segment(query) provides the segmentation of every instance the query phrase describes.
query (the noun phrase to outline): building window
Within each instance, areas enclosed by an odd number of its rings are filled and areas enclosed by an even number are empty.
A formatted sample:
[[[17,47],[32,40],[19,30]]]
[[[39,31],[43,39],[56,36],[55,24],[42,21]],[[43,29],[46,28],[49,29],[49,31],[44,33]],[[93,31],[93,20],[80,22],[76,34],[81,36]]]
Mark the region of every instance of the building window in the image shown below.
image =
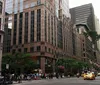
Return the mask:
[[[35,20],[34,15],[34,11],[31,11],[31,28],[30,32],[31,30],[30,34],[31,32],[30,37],[32,39],[30,39],[32,43],[34,40],[34,18]]]
[[[18,49],[18,52],[21,52],[21,49]]]
[[[34,7],[36,4],[36,2],[32,2],[31,5],[31,7]]]
[[[16,51],[14,48],[12,51],[12,53],[13,55]]]
[[[63,42],[62,38],[63,40],[62,33],[62,22],[60,20],[58,23],[58,30],[57,34],[58,42],[58,47],[62,48],[63,47],[63,43],[62,40]]]
[[[52,54],[54,54],[54,50],[52,48]]]
[[[0,30],[2,30],[1,27],[1,17],[0,20]]]
[[[14,13],[15,15],[18,11],[18,0],[15,0],[14,7]]]
[[[96,56],[96,52],[94,52],[94,56]]]
[[[41,41],[41,9],[38,9],[37,12],[37,41]]]
[[[50,14],[48,14],[48,42],[50,42]]]
[[[11,49],[8,45],[7,50],[7,52],[10,52],[10,48]]]
[[[31,47],[30,50],[30,52],[34,52],[34,47]]]
[[[53,45],[53,16],[51,16],[51,41]]]
[[[45,47],[45,52],[47,52],[47,47]]]
[[[25,8],[29,8],[29,4],[27,4],[26,3]]]
[[[85,57],[85,53],[83,53],[84,58]]]
[[[85,48],[83,48],[83,51],[85,51]]]
[[[15,10],[15,7],[18,7],[16,6],[13,8],[13,0],[7,0],[5,1],[5,13],[10,14],[13,13],[13,9]],[[19,1],[17,0],[17,1]],[[15,4],[15,3],[14,4]],[[17,5],[17,4],[16,4]],[[17,8],[16,9],[17,9]]]
[[[20,12],[23,12],[23,0],[20,0]]]
[[[13,45],[17,44],[16,43],[16,39],[17,27],[17,14],[14,14],[14,26],[13,30],[14,28],[13,35]]]
[[[37,51],[40,51],[41,49],[41,47],[39,46],[37,46]]]
[[[24,48],[24,52],[27,53],[27,48]]]
[[[0,44],[1,42],[1,34],[0,36]]]
[[[45,9],[45,41],[47,41],[47,13]]]
[[[29,12],[25,13],[25,29],[24,42],[27,43],[28,43],[28,13]]]
[[[41,0],[37,0],[37,5],[40,5],[41,4]]]
[[[2,2],[0,2],[0,13],[2,13]]]
[[[19,44],[23,43],[22,42],[22,28],[23,22],[22,24],[23,20],[23,13],[20,13],[19,20]]]
[[[51,51],[49,47],[48,51],[50,52]]]

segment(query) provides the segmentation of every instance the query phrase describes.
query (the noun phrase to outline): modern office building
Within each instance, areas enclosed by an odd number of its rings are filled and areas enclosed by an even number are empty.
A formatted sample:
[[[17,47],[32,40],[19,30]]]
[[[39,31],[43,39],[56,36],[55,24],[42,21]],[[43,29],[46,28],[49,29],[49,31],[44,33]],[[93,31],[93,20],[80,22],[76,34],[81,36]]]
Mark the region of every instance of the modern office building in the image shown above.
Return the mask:
[[[82,24],[87,24],[91,30],[95,30],[96,29],[95,26],[95,22],[94,9],[91,3],[89,4],[87,4],[80,6],[72,8],[70,10],[72,21],[74,24],[79,24],[84,23]]]
[[[3,40],[4,28],[4,24],[3,21],[4,23],[3,19],[4,21],[3,17],[4,19],[3,12],[4,14],[3,9],[4,7],[3,0],[0,0],[0,74],[1,72],[1,68],[2,56],[3,44]]]
[[[9,28],[9,30],[10,30],[8,33],[10,37],[10,31],[11,31],[11,38],[7,38],[5,38],[9,40],[7,42],[11,40],[10,47],[8,46],[6,45],[8,48],[8,51],[6,47],[4,50],[5,50],[4,53],[13,53],[17,52],[30,53],[33,58],[34,62],[35,60],[39,66],[39,68],[41,68],[43,72],[47,72],[48,70],[48,66],[52,69],[55,65],[55,60],[58,58],[63,57],[67,57],[72,56],[72,30],[69,10],[69,5],[68,0],[6,0],[5,5],[6,3],[5,12],[5,21],[6,27],[4,28]],[[9,37],[7,36],[6,36],[4,37]],[[6,42],[5,44],[7,44]],[[10,49],[9,51],[9,47]]]

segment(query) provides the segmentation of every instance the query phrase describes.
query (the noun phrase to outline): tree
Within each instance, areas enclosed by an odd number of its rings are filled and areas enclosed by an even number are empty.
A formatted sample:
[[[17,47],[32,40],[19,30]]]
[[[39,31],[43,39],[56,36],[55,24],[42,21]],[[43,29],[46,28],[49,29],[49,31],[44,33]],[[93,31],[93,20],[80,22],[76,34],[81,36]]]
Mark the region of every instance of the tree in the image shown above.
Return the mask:
[[[97,40],[98,41],[100,39],[100,35],[96,33],[98,32],[95,31],[89,31],[86,33],[85,31],[84,34],[87,38],[89,35],[92,39],[93,44],[95,44]]]
[[[2,69],[5,70],[6,68],[6,64],[9,64],[9,71],[12,72],[13,71],[14,72],[21,73],[33,70],[36,66],[36,64],[32,59],[30,54],[16,53],[12,55],[10,54],[4,55],[2,58]],[[25,69],[25,70],[24,71],[24,69]]]
[[[64,66],[66,71],[72,73],[70,74],[75,73],[82,71],[84,67],[85,68],[90,68],[91,67],[90,64],[82,61],[76,60],[71,58],[65,59],[67,58],[61,58],[63,59],[58,59],[56,63],[56,67],[60,66]]]

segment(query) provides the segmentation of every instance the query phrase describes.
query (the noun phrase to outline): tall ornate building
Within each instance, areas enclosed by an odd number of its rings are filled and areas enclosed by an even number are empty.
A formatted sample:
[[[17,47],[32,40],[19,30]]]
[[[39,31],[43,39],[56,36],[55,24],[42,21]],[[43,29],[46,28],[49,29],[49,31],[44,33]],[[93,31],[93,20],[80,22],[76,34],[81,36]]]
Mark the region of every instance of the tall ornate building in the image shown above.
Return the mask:
[[[41,68],[43,72],[47,72],[48,71],[47,69],[49,65],[52,71],[52,68],[53,70],[55,64],[55,60],[60,57],[63,57],[72,56],[72,30],[70,22],[69,5],[68,0],[6,0],[6,4],[5,11],[6,15],[5,19],[5,23],[7,28],[11,29],[11,38],[8,39],[11,39],[11,45],[10,47],[6,46],[11,49],[10,50],[3,52],[6,53],[10,52],[12,53],[19,52],[30,53],[33,58],[34,62],[35,60],[39,66],[37,67],[40,68]],[[10,35],[10,31],[8,34]],[[5,50],[7,49],[6,47]]]

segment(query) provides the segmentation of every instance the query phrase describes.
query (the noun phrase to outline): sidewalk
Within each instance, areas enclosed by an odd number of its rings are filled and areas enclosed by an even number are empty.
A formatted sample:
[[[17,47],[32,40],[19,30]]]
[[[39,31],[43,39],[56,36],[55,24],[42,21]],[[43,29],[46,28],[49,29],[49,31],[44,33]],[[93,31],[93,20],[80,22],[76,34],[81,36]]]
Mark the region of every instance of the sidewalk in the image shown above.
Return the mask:
[[[29,82],[29,80],[25,81],[24,80],[19,83],[18,82],[17,80],[17,82],[13,81],[13,84],[19,84],[24,83]],[[31,81],[33,81],[32,79]]]
[[[52,80],[56,80],[57,78],[55,77],[52,78],[54,79],[48,79],[50,78],[38,80],[28,80],[24,81],[24,80],[20,82],[22,83],[20,83],[13,81],[13,84],[11,85],[15,85],[19,84],[17,85],[24,83],[35,82],[35,83],[41,81]],[[62,78],[58,78],[58,79],[65,79],[66,77]]]

